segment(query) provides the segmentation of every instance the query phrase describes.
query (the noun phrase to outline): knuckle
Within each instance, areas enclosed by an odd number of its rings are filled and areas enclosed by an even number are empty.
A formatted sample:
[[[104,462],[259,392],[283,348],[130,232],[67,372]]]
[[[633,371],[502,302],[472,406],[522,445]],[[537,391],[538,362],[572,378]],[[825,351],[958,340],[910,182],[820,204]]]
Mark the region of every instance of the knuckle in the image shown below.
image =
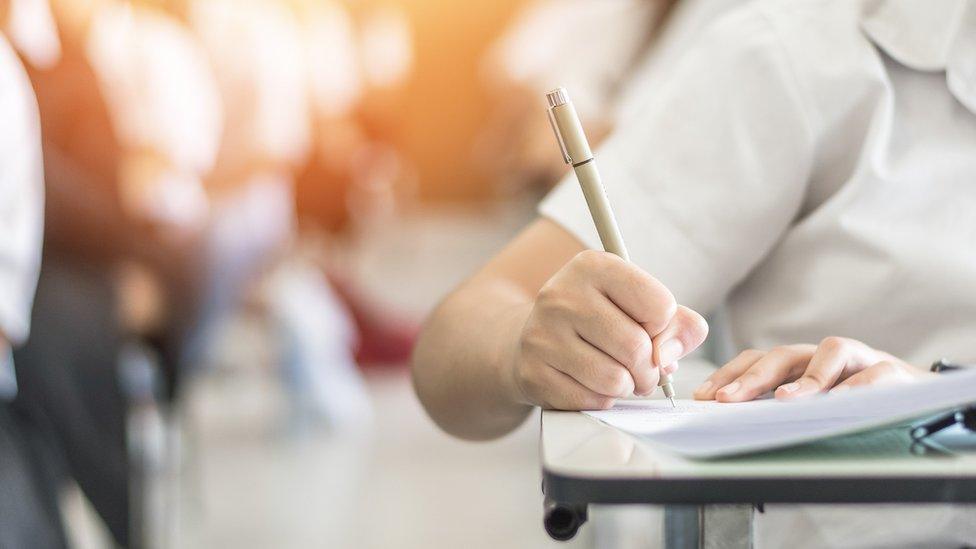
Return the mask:
[[[536,302],[539,304],[546,304],[554,301],[558,301],[561,297],[563,292],[557,279],[553,278],[546,282],[539,290],[536,297]]]
[[[555,285],[548,284],[539,290],[536,300],[536,306],[539,314],[544,315],[561,315],[571,313],[574,309],[572,300],[575,293],[565,291],[561,288]]]
[[[818,346],[821,349],[831,352],[838,352],[846,348],[848,341],[844,338],[836,336],[828,336],[822,340]]]
[[[608,253],[590,249],[578,253],[573,260],[574,265],[586,270],[600,268],[608,263]]]
[[[609,368],[606,374],[606,387],[612,394],[617,395],[622,394],[630,388],[630,374],[624,368]]]
[[[625,363],[626,367],[631,368],[638,366],[648,357],[651,344],[650,338],[644,332],[636,333],[626,336],[621,345],[624,351]]]

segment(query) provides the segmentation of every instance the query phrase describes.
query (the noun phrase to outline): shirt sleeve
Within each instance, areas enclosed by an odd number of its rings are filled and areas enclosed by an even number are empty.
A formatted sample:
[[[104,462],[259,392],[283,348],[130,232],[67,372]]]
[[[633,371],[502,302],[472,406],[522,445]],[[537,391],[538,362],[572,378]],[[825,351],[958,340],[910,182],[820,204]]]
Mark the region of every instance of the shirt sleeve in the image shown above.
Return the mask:
[[[38,112],[36,103],[27,76],[10,46],[0,37],[0,125],[3,129],[0,133],[0,335],[14,345],[22,343],[28,336],[32,303],[40,263],[43,211],[43,173]]]
[[[643,89],[643,105],[629,118],[618,122],[617,130],[595,154],[632,260],[666,284],[680,302],[707,313],[721,303],[729,291],[763,260],[795,219],[802,204],[814,153],[814,138],[805,100],[773,27],[759,11],[737,10],[712,25],[664,78],[655,79],[658,89]],[[570,173],[540,205],[540,213],[564,227],[589,247],[600,248],[600,242],[575,177]]]

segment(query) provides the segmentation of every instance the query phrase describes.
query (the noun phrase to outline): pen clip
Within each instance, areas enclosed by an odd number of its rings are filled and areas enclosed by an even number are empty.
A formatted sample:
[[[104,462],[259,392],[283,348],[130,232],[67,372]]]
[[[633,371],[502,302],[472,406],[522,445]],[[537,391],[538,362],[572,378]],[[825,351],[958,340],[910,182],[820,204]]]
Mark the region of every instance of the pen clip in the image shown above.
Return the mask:
[[[566,164],[572,164],[573,162],[557,124],[552,107],[547,110],[548,119],[555,135],[563,157]]]

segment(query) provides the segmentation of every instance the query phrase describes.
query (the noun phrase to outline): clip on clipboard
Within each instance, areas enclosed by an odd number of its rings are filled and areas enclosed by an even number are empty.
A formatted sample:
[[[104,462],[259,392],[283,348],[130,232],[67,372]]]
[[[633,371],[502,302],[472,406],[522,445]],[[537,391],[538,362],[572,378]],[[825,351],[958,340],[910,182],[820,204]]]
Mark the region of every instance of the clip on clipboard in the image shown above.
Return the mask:
[[[912,428],[910,434],[913,440],[920,441],[956,425],[961,425],[968,431],[976,433],[976,406],[967,406],[940,416]],[[937,373],[964,369],[966,366],[951,363],[945,359],[941,359],[932,364],[930,371]]]

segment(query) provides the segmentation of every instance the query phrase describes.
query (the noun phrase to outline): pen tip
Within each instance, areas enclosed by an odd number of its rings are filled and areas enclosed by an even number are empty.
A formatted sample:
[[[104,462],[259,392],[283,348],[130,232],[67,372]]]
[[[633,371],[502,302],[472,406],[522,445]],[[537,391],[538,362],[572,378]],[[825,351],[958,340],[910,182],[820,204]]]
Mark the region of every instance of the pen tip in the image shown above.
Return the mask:
[[[676,408],[676,405],[673,397],[669,397],[669,401],[671,402],[673,408]]]

